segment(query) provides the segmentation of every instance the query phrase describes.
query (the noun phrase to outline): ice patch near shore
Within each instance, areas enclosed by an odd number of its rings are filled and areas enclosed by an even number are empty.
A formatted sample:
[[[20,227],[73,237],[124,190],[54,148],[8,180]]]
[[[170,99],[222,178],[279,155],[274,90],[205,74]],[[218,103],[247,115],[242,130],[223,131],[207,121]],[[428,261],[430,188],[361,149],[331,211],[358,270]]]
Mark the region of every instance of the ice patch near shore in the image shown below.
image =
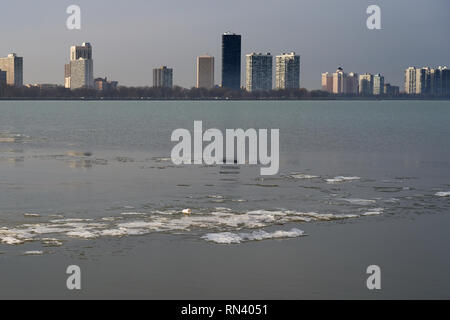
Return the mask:
[[[238,244],[242,242],[249,241],[259,241],[271,239],[295,238],[305,235],[304,231],[294,228],[289,231],[277,230],[279,231],[269,232],[262,230],[254,231],[250,233],[233,233],[229,232],[221,233],[208,233],[201,238],[207,241],[216,243],[221,244]]]

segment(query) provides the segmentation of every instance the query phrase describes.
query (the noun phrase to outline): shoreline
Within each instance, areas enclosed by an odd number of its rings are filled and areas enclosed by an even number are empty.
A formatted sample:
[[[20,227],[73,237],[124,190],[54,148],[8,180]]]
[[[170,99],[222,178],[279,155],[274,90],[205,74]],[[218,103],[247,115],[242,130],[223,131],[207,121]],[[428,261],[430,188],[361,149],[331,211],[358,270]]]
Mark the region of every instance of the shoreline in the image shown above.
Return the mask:
[[[271,98],[261,99],[231,98],[216,98],[194,99],[170,98],[166,99],[162,98],[144,98],[146,97],[138,98],[49,98],[47,97],[42,99],[38,98],[0,98],[0,102],[5,101],[90,101],[159,101],[186,101],[190,102],[213,101],[259,101],[257,102],[268,101],[272,102],[275,101],[450,101],[450,97],[446,98],[419,98],[415,97],[407,98],[403,97],[399,98],[363,98],[365,97],[351,98],[346,97],[340,98],[320,98],[284,99]]]

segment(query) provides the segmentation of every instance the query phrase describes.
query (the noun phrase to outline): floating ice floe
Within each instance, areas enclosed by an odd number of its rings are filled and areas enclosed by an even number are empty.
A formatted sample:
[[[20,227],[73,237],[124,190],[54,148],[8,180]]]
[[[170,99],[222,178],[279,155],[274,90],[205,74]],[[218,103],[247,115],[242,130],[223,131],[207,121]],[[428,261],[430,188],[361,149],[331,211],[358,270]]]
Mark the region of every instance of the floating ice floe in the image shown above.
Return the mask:
[[[152,160],[154,160],[156,162],[172,162],[172,158],[168,157],[153,157]]]
[[[63,242],[55,238],[44,238],[42,239],[41,240],[42,244],[43,244],[47,246],[54,246],[52,247],[62,246],[63,244]]]
[[[98,234],[96,233],[81,229],[76,230],[72,231],[66,233],[67,236],[72,237],[82,238],[89,239],[93,239],[98,237]]]
[[[0,133],[0,143],[20,143],[24,142],[30,138],[30,137],[20,134],[2,133]]]
[[[25,242],[24,240],[9,236],[3,236],[5,237],[0,237],[0,241],[3,243],[10,245],[14,245],[23,244]]]
[[[32,235],[26,231],[22,230],[10,230],[6,228],[0,228],[0,243],[2,243],[10,245],[19,245],[24,243],[28,241],[32,241]]]
[[[41,217],[41,215],[39,214],[25,213],[24,212],[24,217],[28,217],[32,218],[33,217]]]
[[[50,222],[55,223],[66,223],[83,222],[87,222],[92,221],[92,219],[88,219],[74,218],[65,218],[61,219],[58,219],[50,220]]]
[[[136,212],[125,212],[121,213],[121,215],[130,216],[142,215],[146,215],[148,213]]]
[[[89,157],[93,155],[93,153],[91,152],[86,152],[74,151],[72,150],[67,152],[67,155],[73,157]]]
[[[450,197],[450,191],[446,192],[438,192],[434,195],[436,196],[441,197]]]
[[[318,178],[320,177],[315,175],[311,175],[300,173],[292,173],[288,175],[289,178],[298,179],[313,179]]]
[[[376,200],[361,199],[355,198],[340,198],[336,200],[338,200],[347,202],[351,204],[358,205],[367,206],[365,205],[370,205],[376,203]]]
[[[219,233],[210,233],[203,236],[202,239],[210,242],[214,242],[220,244],[238,244],[245,241],[258,241],[271,239],[294,238],[306,235],[305,234],[304,231],[294,228],[289,231],[280,230],[272,232],[268,232],[263,230],[254,231],[250,233],[233,233],[229,232]]]
[[[176,233],[197,230],[217,230],[217,232],[235,232],[245,229],[259,229],[271,226],[297,222],[328,221],[356,218],[362,216],[355,214],[342,214],[303,212],[282,209],[276,210],[256,210],[241,212],[236,212],[231,209],[218,207],[201,209],[196,210],[195,214],[180,214],[180,210],[170,209],[157,211],[153,210],[139,216],[138,221],[136,215],[132,214],[115,217],[102,217],[97,220],[89,219],[74,219],[68,218],[54,219],[44,223],[28,223],[9,228],[0,228],[0,242],[11,245],[19,245],[29,241],[40,241],[43,245],[52,246],[60,246],[68,238],[94,239],[101,237],[119,237],[141,235],[160,232]],[[288,236],[284,231],[270,234],[259,231],[255,231],[249,234],[238,234],[242,241],[245,241]],[[189,208],[185,212],[191,212]]]
[[[384,209],[385,208],[375,208],[373,209],[372,209],[362,214],[364,216],[370,216],[379,215],[383,213]]]
[[[209,195],[206,197],[211,198],[216,198],[221,199],[225,197],[222,195]]]
[[[324,180],[328,183],[337,183],[351,181],[359,180],[362,178],[355,176],[337,176],[331,179],[326,179]]]
[[[24,255],[42,255],[43,253],[43,251],[40,251],[37,250],[33,251],[28,251],[24,252]]]

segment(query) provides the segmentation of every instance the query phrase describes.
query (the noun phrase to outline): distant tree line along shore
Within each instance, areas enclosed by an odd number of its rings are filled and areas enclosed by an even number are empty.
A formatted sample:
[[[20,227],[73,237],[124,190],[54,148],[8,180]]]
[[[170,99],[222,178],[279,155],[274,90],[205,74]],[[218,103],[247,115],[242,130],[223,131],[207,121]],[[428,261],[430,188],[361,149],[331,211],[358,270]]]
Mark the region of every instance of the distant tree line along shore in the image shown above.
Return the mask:
[[[158,87],[130,87],[120,86],[111,90],[99,90],[83,88],[71,90],[62,86],[46,87],[41,86],[21,87],[6,86],[0,91],[0,100],[47,100],[51,99],[60,100],[158,100],[289,100],[360,99],[450,99],[450,96],[416,95],[398,94],[400,95],[367,95],[363,96],[354,94],[341,94],[337,95],[321,90],[315,90],[309,91],[305,89],[284,89],[261,91],[234,90],[220,87],[211,89],[199,88],[194,88],[188,89],[176,86],[172,88]]]

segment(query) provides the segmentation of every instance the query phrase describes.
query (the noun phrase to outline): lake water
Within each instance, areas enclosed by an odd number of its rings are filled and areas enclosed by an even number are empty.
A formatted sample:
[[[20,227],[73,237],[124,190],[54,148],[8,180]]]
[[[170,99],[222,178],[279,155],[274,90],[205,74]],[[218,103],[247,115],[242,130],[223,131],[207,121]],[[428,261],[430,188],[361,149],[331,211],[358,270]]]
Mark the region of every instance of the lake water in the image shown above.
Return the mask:
[[[0,298],[55,298],[233,298],[450,298],[450,216],[450,101],[285,101],[124,102],[0,101]],[[175,143],[170,141],[172,131],[180,127],[193,131],[194,120],[203,120],[203,128],[280,129],[280,173],[275,176],[259,176],[259,166],[238,165],[234,166],[172,165],[169,155]],[[67,290],[65,267],[73,264],[81,266],[83,274],[83,290],[76,292]],[[379,264],[382,271],[382,291],[369,291],[366,286],[366,267]],[[183,209],[190,209],[192,214],[182,214]]]

